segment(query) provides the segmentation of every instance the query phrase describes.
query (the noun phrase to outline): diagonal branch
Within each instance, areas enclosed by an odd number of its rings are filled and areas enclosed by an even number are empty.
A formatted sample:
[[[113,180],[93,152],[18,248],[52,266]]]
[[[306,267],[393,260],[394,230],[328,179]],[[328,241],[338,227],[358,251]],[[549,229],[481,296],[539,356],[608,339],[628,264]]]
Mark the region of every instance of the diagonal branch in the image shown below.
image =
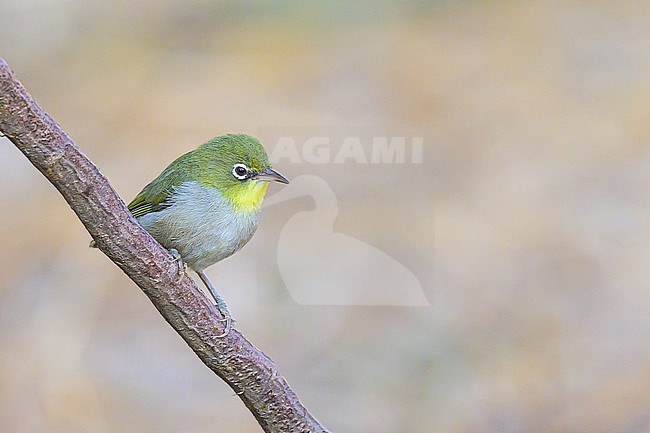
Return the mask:
[[[217,320],[219,316],[215,308],[198,289],[193,280],[187,276],[179,278],[174,258],[138,224],[106,179],[53,119],[42,110],[15,77],[8,65],[0,58],[0,129],[23,153],[30,161],[59,191],[96,242],[98,247],[138,285],[166,320],[205,364],[231,387],[253,414],[265,432],[327,432],[300,402],[272,361],[234,329],[224,338],[214,338],[223,332],[223,324]]]

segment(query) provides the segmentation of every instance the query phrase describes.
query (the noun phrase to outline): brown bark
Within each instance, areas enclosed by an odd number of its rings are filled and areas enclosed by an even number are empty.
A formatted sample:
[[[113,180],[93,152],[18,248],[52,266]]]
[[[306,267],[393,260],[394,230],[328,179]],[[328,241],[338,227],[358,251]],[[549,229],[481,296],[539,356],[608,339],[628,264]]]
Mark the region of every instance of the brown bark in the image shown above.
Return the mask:
[[[59,191],[96,242],[97,246],[139,286],[166,320],[205,364],[231,387],[253,414],[265,432],[323,432],[327,431],[304,407],[271,360],[234,328],[224,339],[215,337],[223,332],[223,325],[215,308],[198,289],[193,280],[188,276],[179,277],[173,257],[138,224],[106,179],[53,119],[42,110],[15,77],[8,65],[0,58],[0,129],[23,153],[30,161]]]

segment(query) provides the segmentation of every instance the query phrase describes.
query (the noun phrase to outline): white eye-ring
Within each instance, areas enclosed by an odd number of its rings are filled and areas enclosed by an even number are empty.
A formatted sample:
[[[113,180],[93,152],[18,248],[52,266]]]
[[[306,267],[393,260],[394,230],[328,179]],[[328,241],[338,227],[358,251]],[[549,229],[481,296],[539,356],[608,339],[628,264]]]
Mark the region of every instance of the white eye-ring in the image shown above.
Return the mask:
[[[240,180],[243,180],[247,178],[249,174],[249,168],[244,164],[238,163],[233,166],[232,173],[234,177]]]

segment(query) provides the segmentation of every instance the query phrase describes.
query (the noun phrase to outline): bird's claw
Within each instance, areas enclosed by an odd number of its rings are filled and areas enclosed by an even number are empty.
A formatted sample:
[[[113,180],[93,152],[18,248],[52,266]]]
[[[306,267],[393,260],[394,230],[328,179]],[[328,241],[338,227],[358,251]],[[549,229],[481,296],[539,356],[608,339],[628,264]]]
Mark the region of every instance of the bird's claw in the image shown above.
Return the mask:
[[[219,312],[223,317],[216,320],[219,322],[225,322],[224,332],[221,334],[215,336],[215,338],[222,338],[226,337],[229,333],[232,327],[233,321],[226,307],[225,303],[221,302],[216,305]]]
[[[169,250],[170,254],[174,257],[174,261],[175,261],[177,265],[177,269],[178,277],[179,277],[178,281],[179,283],[186,274],[188,269],[188,264],[183,261],[181,256],[179,252],[177,250],[173,248]]]
[[[208,278],[203,271],[197,271],[197,274],[211,294],[213,299],[215,302],[218,311],[222,318],[215,319],[219,322],[225,322],[224,332],[221,334],[215,336],[215,338],[222,338],[228,335],[231,329],[234,322],[229,312],[226,304],[218,293],[214,287],[210,282]]]
[[[216,335],[215,338],[222,338],[226,337],[229,333],[232,327],[232,320],[230,316],[228,316],[223,319],[218,319],[218,321],[222,322],[226,322],[225,323],[224,333]]]

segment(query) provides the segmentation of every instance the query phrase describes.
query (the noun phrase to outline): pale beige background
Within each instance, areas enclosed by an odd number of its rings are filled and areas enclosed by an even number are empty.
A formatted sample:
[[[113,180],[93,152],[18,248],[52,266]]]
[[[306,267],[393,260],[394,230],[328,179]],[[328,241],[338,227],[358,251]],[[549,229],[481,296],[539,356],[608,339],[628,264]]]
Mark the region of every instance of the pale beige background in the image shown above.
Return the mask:
[[[27,87],[128,201],[171,160],[217,134],[242,131],[255,134],[270,147],[282,136],[424,136],[424,164],[385,165],[277,163],[289,178],[312,173],[324,179],[337,196],[338,213],[333,230],[380,249],[415,274],[431,307],[303,306],[293,301],[280,276],[277,250],[283,225],[297,213],[317,209],[307,196],[268,208],[257,236],[240,254],[208,270],[238,321],[238,327],[275,360],[313,414],[336,432],[650,432],[650,59],[650,3],[593,1],[233,2],[108,1],[0,1],[0,56],[9,62]],[[260,429],[232,391],[204,367],[133,284],[98,251],[87,249],[89,237],[60,196],[7,140],[0,139],[0,432],[254,432]],[[332,268],[332,281],[345,285],[351,276]],[[376,272],[369,262],[355,277]],[[324,281],[313,280],[313,291],[324,290]],[[305,267],[329,265],[309,262],[297,252]]]

